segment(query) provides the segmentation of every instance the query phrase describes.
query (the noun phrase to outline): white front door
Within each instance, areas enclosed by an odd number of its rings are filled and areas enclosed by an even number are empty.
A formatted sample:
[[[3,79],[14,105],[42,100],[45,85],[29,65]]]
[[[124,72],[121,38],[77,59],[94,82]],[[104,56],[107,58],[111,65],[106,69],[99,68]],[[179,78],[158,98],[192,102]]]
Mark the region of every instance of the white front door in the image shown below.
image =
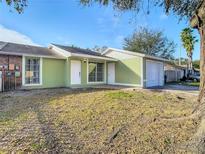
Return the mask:
[[[115,64],[113,63],[108,63],[108,84],[114,84],[115,82]]]
[[[163,64],[162,62],[147,60],[146,63],[146,87],[162,86],[164,85],[164,73]]]
[[[71,60],[71,84],[81,84],[81,61],[73,60]]]

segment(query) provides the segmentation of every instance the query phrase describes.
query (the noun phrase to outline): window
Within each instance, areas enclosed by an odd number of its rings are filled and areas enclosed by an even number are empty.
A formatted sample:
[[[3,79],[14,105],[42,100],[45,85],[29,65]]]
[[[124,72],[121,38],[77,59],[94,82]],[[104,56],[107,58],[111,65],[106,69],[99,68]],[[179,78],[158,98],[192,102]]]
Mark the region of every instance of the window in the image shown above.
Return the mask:
[[[102,63],[89,62],[89,80],[87,81],[92,82],[103,82],[104,80],[104,64]]]
[[[40,84],[40,58],[26,58],[25,61],[25,84]]]

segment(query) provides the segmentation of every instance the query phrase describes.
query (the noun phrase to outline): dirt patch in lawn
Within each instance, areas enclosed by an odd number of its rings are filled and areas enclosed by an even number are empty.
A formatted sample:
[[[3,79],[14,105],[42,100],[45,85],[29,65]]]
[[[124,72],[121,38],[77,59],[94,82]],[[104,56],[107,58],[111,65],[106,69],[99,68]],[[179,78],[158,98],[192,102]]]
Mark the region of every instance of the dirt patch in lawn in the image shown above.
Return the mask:
[[[168,153],[184,153],[188,152],[188,148],[181,149],[181,146],[189,140],[196,130],[199,120],[192,118],[182,118],[189,116],[196,104],[196,97],[184,94],[174,94],[167,92],[146,91],[142,90],[130,91],[94,89],[84,90],[77,90],[73,91],[65,89],[52,89],[50,90],[34,91],[15,93],[0,94],[0,152],[35,152],[40,153],[44,152],[65,153],[97,153],[101,152],[108,153]],[[182,120],[168,120],[180,118]]]

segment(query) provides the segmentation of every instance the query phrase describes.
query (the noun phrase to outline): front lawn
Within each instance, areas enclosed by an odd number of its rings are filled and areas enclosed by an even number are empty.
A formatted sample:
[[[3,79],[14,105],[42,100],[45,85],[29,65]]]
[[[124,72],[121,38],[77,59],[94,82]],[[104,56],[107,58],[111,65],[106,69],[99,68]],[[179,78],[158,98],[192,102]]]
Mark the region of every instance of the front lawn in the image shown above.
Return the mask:
[[[180,120],[173,120],[176,118],[189,116],[194,108],[196,97],[184,94],[174,94],[165,92],[142,90],[130,91],[93,89],[87,90],[77,90],[73,91],[65,89],[53,89],[51,90],[39,90],[20,92],[12,94],[0,94],[0,153],[15,152],[27,152],[46,153],[50,152],[57,153],[110,153],[186,153],[185,149],[177,149],[178,145],[183,144],[190,139],[195,131],[198,124],[198,119],[189,119],[185,118]]]

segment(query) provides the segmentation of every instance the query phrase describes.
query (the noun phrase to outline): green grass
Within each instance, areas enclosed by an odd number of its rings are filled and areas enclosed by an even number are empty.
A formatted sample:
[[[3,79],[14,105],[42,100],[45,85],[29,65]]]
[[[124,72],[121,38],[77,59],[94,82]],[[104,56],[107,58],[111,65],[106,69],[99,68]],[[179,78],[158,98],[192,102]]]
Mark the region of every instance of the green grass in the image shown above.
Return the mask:
[[[199,87],[200,86],[200,82],[180,82],[178,83],[184,85],[188,86],[192,86]]]
[[[22,92],[22,96],[16,96],[12,94],[8,97],[1,95],[0,108],[1,108],[0,119],[0,142],[3,142],[2,139],[6,139],[5,144],[0,144],[0,153],[4,151],[7,152],[11,151],[24,153],[26,151],[33,153],[47,153],[51,152],[56,153],[146,153],[167,153],[170,147],[178,145],[188,141],[195,131],[197,124],[197,119],[190,119],[171,121],[164,121],[159,119],[166,118],[176,118],[190,115],[196,104],[196,100],[195,96],[175,94],[164,92],[160,92],[144,90],[129,91],[113,90],[97,90],[69,91],[62,89],[52,89],[48,90],[32,91],[27,95]],[[121,129],[119,133],[111,144],[107,141],[116,129]],[[178,150],[174,152],[180,153]]]
[[[178,81],[180,82],[173,82],[167,83],[168,85],[171,84],[179,84],[189,86],[194,86],[199,87],[200,86],[200,82],[196,82],[192,81],[194,82],[190,82],[186,81],[188,82],[184,82]]]

